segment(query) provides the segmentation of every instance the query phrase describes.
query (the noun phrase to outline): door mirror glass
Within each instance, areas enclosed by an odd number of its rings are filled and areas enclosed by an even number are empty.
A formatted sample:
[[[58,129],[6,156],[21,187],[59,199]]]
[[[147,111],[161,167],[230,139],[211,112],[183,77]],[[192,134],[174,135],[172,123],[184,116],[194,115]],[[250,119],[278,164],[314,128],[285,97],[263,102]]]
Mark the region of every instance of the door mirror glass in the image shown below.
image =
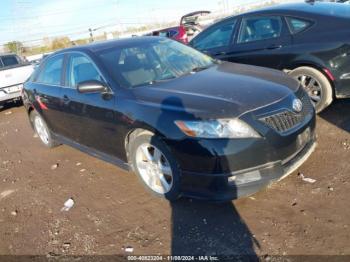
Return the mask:
[[[88,80],[90,81],[86,81],[78,83],[77,88],[78,92],[81,93],[103,93],[108,91],[108,89],[105,84],[99,81],[95,80]]]

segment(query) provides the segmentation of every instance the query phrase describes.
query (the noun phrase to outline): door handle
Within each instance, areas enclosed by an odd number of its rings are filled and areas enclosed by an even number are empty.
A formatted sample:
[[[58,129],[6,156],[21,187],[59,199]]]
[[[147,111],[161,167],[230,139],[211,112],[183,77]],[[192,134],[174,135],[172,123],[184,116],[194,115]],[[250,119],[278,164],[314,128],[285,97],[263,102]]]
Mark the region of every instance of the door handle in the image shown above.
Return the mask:
[[[282,45],[272,45],[270,46],[269,46],[265,49],[271,50],[278,49],[282,48]]]
[[[68,103],[70,100],[68,96],[66,95],[64,95],[63,98],[64,103]]]
[[[222,55],[226,55],[227,53],[223,51],[220,52],[216,53],[215,52],[214,56]]]

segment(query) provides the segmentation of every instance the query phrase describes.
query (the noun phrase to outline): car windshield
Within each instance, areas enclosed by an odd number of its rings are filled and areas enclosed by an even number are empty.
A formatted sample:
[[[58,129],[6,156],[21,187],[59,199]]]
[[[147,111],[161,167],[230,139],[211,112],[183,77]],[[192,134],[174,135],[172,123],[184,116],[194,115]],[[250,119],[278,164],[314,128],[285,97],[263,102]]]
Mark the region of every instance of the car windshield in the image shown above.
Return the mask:
[[[117,80],[120,85],[130,88],[147,85],[151,85],[173,79],[209,68],[214,64],[214,60],[208,56],[201,53],[193,49],[175,41],[167,39],[155,39],[151,41],[147,40],[141,43],[136,41],[123,47],[117,47],[100,52],[99,56],[111,75]]]

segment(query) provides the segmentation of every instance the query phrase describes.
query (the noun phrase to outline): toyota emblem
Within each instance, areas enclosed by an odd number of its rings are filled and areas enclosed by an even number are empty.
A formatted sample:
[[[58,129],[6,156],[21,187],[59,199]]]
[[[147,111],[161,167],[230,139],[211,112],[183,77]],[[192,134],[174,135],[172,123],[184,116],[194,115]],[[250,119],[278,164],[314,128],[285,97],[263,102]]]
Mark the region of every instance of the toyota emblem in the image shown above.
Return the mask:
[[[301,100],[299,99],[294,99],[293,102],[292,106],[294,111],[298,113],[300,113],[301,112],[303,108],[303,104]]]

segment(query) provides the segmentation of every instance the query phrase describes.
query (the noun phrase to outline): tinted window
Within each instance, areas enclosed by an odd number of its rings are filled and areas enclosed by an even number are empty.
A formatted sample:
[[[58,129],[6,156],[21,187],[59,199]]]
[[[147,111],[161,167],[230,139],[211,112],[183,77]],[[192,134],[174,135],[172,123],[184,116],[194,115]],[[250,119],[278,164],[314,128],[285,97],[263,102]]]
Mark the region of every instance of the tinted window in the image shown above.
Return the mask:
[[[153,85],[160,81],[166,81],[189,74],[195,70],[204,70],[213,65],[213,60],[209,57],[199,52],[194,49],[172,40],[166,39],[158,39],[156,40],[131,43],[123,47],[117,47],[101,51],[99,55],[109,72],[116,80],[121,85],[125,87],[134,87],[144,85]]]
[[[192,42],[192,46],[200,50],[210,49],[213,48],[224,47],[229,45],[233,30],[234,30],[236,22],[236,20],[232,20],[227,22],[218,24],[211,27],[204,31],[195,38]]]
[[[37,79],[37,82],[50,85],[61,85],[61,76],[63,61],[63,55],[58,55],[60,56],[55,56],[51,58],[48,58]]]
[[[14,55],[10,56],[5,56],[1,57],[2,62],[5,67],[7,67],[14,66],[19,64],[19,62],[16,57],[17,56],[12,56]]]
[[[174,29],[168,31],[168,33],[170,38],[175,37],[178,33],[178,31],[176,30],[172,30]]]
[[[276,38],[280,36],[282,31],[282,21],[280,17],[276,16],[269,17],[259,17],[243,18],[240,33],[238,41],[240,43],[244,43],[263,40],[269,39]]]
[[[287,19],[290,29],[293,34],[300,32],[307,28],[312,24],[310,23],[312,22],[297,18],[295,18],[287,17]]]
[[[95,66],[91,61],[90,59],[83,55],[75,54],[76,55],[72,55],[70,60],[68,72],[68,82],[70,87],[74,87],[74,88],[80,83],[85,81],[94,80],[103,81],[103,80]]]

